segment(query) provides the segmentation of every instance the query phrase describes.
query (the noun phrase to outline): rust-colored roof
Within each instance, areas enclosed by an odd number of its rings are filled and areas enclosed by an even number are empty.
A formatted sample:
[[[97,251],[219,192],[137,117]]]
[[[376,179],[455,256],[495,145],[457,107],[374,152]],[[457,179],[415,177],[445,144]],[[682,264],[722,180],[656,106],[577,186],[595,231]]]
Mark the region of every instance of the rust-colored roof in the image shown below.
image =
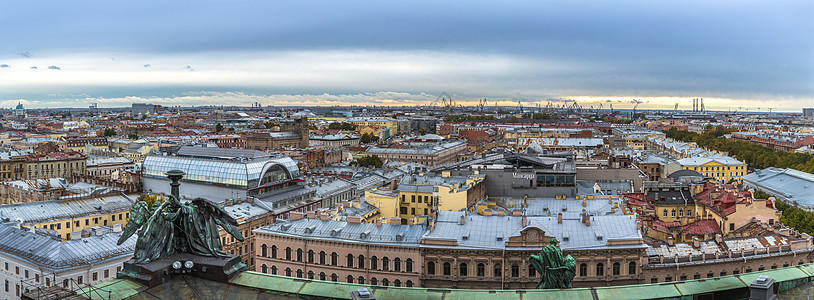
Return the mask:
[[[693,222],[683,226],[682,233],[686,235],[693,235],[716,234],[722,234],[722,231],[714,219],[705,219]]]

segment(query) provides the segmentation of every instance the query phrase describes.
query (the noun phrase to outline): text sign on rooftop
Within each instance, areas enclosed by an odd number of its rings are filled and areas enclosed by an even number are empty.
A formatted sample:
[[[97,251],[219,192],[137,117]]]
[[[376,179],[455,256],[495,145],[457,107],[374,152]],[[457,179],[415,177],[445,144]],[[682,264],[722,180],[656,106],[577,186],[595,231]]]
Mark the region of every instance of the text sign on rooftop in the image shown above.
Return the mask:
[[[530,173],[513,173],[512,176],[513,179],[526,179],[530,180],[534,179],[534,174]]]

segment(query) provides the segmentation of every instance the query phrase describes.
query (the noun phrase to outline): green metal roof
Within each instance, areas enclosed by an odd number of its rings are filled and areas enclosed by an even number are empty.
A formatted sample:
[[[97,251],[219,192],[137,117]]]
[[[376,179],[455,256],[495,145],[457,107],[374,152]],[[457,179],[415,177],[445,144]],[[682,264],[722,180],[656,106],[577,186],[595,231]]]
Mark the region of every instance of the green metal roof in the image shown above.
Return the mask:
[[[233,293],[239,293],[243,287],[247,295],[252,294],[273,294],[277,298],[296,297],[310,299],[350,299],[350,292],[362,288],[367,288],[379,299],[417,299],[462,300],[485,299],[493,300],[514,299],[652,299],[660,298],[689,299],[694,295],[735,291],[747,288],[759,275],[766,275],[789,288],[809,281],[814,275],[814,264],[803,265],[755,272],[744,274],[702,279],[653,284],[628,285],[624,286],[567,289],[559,290],[488,290],[438,289],[376,286],[304,279],[247,271],[238,275],[229,283],[212,283],[212,289],[201,288],[209,282],[202,279],[195,279],[197,293],[216,293],[215,289],[217,285]],[[148,288],[132,281],[121,279],[116,279],[79,291],[79,295],[98,297],[101,292],[105,298],[109,290],[113,299],[140,299],[139,294]],[[149,290],[156,291],[162,289],[160,285]],[[168,285],[164,290],[174,289]]]

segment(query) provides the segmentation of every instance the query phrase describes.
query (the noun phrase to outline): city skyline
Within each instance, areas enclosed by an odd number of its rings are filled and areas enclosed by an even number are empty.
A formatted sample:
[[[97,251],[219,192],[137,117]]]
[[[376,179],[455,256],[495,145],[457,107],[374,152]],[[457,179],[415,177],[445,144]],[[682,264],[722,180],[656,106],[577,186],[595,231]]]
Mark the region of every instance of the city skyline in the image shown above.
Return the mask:
[[[709,110],[796,111],[814,101],[814,44],[812,37],[814,3],[792,0],[781,5],[759,2],[699,2],[665,3],[629,2],[573,4],[564,2],[462,3],[411,2],[403,4],[352,2],[201,3],[195,6],[149,2],[112,5],[93,1],[38,7],[25,3],[12,4],[0,14],[9,25],[0,30],[7,40],[0,45],[0,107],[8,108],[22,102],[28,108],[84,107],[96,102],[101,107],[123,107],[137,101],[166,105],[300,105],[424,105],[446,90],[458,102],[469,106],[486,97],[490,104],[529,106],[573,99],[588,107],[610,102],[619,110],[633,107],[632,99],[640,99],[642,109],[691,109],[691,98],[703,98]]]

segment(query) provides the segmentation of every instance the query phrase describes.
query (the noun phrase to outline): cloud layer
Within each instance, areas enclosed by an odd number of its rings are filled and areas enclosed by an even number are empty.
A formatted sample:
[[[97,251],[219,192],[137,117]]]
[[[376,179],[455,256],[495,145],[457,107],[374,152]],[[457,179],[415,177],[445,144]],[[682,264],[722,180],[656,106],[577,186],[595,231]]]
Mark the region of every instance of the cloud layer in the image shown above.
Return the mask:
[[[317,2],[307,1],[203,2],[195,6],[152,1],[111,4],[107,2],[53,3],[45,7],[20,1],[5,6],[5,22],[15,25],[0,27],[4,42],[0,44],[0,64],[16,68],[0,68],[0,99],[27,99],[58,105],[59,99],[47,94],[88,94],[92,97],[118,99],[133,97],[171,99],[186,92],[203,91],[252,95],[364,95],[368,93],[396,91],[412,95],[456,93],[463,99],[491,98],[531,102],[541,99],[579,97],[662,97],[722,99],[719,105],[738,104],[735,100],[750,100],[764,107],[798,108],[814,100],[814,2],[803,0],[777,2],[757,1],[711,1],[653,2],[627,1],[574,3],[570,1],[455,2],[413,1],[400,3],[359,1]],[[58,67],[61,72],[46,72],[45,66]],[[15,66],[41,66],[40,71]]]

